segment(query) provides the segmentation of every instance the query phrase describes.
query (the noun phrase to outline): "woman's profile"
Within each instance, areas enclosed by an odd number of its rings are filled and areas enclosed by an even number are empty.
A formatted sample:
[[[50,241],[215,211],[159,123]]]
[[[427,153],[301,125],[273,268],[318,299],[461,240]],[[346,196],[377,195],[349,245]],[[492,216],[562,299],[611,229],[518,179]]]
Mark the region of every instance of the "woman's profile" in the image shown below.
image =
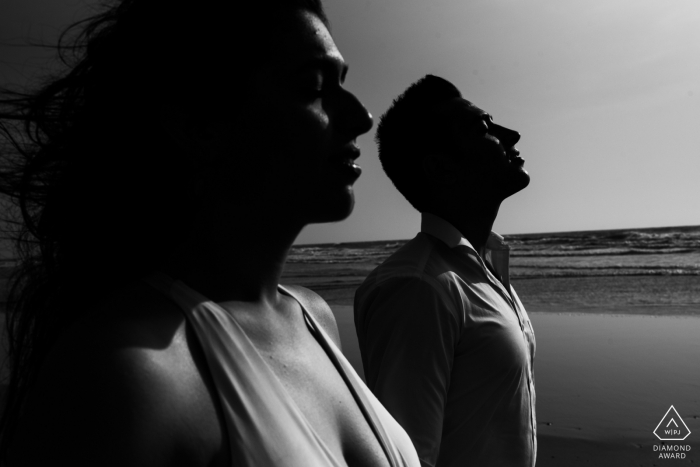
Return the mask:
[[[353,184],[359,175],[357,137],[371,129],[372,119],[357,98],[343,87],[347,67],[328,30],[328,23],[319,0],[269,0],[265,2],[122,0],[73,27],[62,39],[66,70],[32,93],[3,92],[0,108],[2,170],[0,188],[15,203],[20,264],[12,282],[7,315],[11,371],[6,407],[0,422],[0,462],[6,465],[263,466],[419,466],[418,459],[406,434],[369,392],[342,355],[333,313],[321,298],[306,289],[278,285],[288,250],[305,224],[343,220],[353,211]]]

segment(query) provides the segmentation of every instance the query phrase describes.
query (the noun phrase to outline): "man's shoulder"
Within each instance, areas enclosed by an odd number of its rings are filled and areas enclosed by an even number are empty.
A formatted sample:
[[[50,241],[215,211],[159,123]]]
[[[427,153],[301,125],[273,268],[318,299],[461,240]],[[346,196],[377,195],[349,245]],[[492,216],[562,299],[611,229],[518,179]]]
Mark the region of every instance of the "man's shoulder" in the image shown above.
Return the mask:
[[[365,283],[370,282],[381,282],[387,278],[400,276],[417,277],[426,273],[435,254],[435,245],[428,235],[424,234],[419,234],[410,240],[394,252],[369,274]]]
[[[375,270],[361,285],[355,292],[354,305],[355,326],[359,335],[366,333],[366,326],[371,322],[389,322],[395,319],[419,322],[428,315],[439,318],[438,320],[451,323],[450,329],[458,329],[463,321],[461,307],[461,295],[455,274],[449,271],[438,274],[427,272],[432,268],[418,267],[415,263],[389,268]]]
[[[452,296],[456,290],[454,286],[457,274],[450,264],[450,255],[449,248],[437,239],[425,234],[420,234],[395,252],[369,274],[355,292],[355,312],[377,303],[396,297],[412,296],[424,298],[431,297],[440,302],[452,305],[456,298]]]
[[[419,233],[416,237],[405,244],[391,255],[365,278],[358,291],[366,291],[390,281],[410,282],[414,280],[421,280],[429,282],[436,286],[445,286],[454,281],[456,277],[462,275],[464,267],[459,260],[459,254],[446,245],[440,240],[425,233]]]

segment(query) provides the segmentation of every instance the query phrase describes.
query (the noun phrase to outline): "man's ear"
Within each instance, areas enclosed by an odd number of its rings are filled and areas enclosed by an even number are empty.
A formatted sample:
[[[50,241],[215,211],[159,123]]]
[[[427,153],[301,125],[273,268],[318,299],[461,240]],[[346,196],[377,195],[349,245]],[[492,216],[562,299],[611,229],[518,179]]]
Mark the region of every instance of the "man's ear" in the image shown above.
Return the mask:
[[[424,157],[422,166],[428,180],[433,184],[440,186],[447,186],[455,184],[457,181],[457,165],[450,157],[442,154],[434,153]]]

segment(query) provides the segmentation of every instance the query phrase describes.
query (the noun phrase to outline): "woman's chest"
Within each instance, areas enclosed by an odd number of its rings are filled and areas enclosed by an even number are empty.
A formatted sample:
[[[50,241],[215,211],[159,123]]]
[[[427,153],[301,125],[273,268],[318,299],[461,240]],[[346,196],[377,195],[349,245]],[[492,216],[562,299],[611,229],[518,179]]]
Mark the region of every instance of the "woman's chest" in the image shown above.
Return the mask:
[[[349,466],[389,466],[386,455],[350,388],[324,349],[310,333],[301,339],[297,338],[292,346],[282,344],[259,352],[283,388],[286,394],[311,428],[313,432],[328,449],[336,460]]]

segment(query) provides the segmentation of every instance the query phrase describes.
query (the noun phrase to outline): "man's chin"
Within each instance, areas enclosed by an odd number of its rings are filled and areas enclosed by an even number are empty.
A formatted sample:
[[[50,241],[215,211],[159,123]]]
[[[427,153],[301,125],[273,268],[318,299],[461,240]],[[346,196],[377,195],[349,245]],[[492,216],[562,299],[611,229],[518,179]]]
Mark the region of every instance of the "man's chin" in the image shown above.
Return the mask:
[[[530,183],[530,178],[529,174],[525,169],[521,167],[517,172],[511,174],[508,180],[506,191],[504,199],[513,195],[521,191],[527,187]]]

